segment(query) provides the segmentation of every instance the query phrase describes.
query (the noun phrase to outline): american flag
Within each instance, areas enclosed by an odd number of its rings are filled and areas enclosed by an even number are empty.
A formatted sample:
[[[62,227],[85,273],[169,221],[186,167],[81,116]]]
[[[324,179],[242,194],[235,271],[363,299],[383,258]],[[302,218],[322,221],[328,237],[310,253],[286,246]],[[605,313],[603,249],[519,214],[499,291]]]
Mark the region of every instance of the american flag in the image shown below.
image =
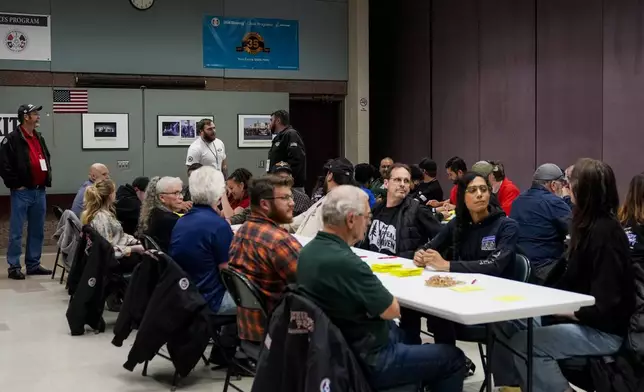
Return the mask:
[[[55,89],[53,92],[53,113],[88,113],[88,94],[87,90],[79,90]]]

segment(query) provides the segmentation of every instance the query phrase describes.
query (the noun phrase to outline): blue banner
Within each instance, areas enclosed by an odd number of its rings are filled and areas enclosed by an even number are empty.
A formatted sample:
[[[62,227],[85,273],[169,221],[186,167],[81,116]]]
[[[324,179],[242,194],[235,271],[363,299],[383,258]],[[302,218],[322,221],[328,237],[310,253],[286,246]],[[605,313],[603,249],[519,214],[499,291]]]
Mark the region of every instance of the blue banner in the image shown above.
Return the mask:
[[[299,21],[274,19],[242,18],[234,18],[215,16],[205,16],[203,27],[203,68],[259,69],[299,70]]]

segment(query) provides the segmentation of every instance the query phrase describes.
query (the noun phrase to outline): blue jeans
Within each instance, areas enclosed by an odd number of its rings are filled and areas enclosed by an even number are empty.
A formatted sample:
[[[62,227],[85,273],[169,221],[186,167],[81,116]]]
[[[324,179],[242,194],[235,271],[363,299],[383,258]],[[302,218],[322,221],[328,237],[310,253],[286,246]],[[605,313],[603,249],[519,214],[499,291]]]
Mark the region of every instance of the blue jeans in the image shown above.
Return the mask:
[[[39,267],[44,239],[44,228],[46,212],[46,194],[44,189],[25,189],[23,190],[11,190],[10,200],[11,204],[10,226],[9,241],[7,253],[7,259],[9,266],[9,270],[21,268],[20,259],[22,248],[22,234],[25,221],[28,222],[25,261],[27,271],[33,270]]]
[[[378,390],[387,389],[399,386],[420,384],[429,387],[431,391],[442,392],[461,392],[463,388],[463,382],[465,375],[465,357],[462,351],[456,347],[451,345],[431,344],[417,345],[404,343],[404,333],[392,322],[389,337],[389,345],[376,354],[369,369],[369,378],[373,386]]]
[[[615,354],[619,349],[623,341],[621,337],[600,331],[587,326],[576,324],[558,324],[546,326],[541,326],[540,320],[535,319],[533,341],[534,351],[533,392],[563,392],[569,388],[569,382],[563,375],[558,365],[558,360],[581,356],[603,356]],[[493,371],[496,385],[504,386],[520,385],[525,391],[527,380],[527,367],[524,359],[527,355],[527,323],[521,319],[494,325],[497,339],[502,341],[521,354],[524,358],[515,355],[500,344],[494,346]]]

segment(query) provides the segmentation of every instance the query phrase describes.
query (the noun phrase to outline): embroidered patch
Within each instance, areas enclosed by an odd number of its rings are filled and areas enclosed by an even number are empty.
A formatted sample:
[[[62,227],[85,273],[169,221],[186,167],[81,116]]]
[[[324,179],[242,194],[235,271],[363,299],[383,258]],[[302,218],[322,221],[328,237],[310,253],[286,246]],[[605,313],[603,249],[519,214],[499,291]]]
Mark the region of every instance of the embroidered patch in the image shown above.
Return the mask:
[[[180,288],[185,291],[189,287],[189,283],[190,284],[188,279],[184,277],[185,278],[180,279],[179,284]]]
[[[88,280],[88,286],[93,288],[94,286],[95,288],[96,283],[96,279],[93,277]]]
[[[486,251],[492,251],[496,249],[495,236],[488,236],[483,238],[481,242],[481,250]]]
[[[320,392],[330,392],[331,390],[331,386],[330,388],[331,383],[329,378],[324,378],[321,383],[320,386]]]
[[[630,247],[633,248],[637,243],[637,235],[634,233],[633,233],[631,228],[629,227],[625,229],[625,232],[627,236],[629,243]]]

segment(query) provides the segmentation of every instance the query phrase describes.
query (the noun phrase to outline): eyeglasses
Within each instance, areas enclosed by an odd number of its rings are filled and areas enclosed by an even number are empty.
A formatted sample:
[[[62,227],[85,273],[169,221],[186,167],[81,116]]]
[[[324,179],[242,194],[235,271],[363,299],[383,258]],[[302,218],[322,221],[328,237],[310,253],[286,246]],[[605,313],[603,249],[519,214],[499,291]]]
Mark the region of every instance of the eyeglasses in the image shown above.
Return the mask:
[[[476,191],[480,191],[483,194],[487,193],[490,191],[490,187],[489,187],[486,185],[481,185],[479,186],[471,186],[466,188],[466,192],[470,194],[474,194],[478,192]]]
[[[183,192],[181,191],[177,191],[173,192],[163,192],[159,194],[168,195],[173,195],[178,196],[183,195]]]
[[[288,201],[294,200],[294,196],[291,194],[288,195],[272,197],[267,197],[264,199],[269,200],[276,200],[276,199]]]

